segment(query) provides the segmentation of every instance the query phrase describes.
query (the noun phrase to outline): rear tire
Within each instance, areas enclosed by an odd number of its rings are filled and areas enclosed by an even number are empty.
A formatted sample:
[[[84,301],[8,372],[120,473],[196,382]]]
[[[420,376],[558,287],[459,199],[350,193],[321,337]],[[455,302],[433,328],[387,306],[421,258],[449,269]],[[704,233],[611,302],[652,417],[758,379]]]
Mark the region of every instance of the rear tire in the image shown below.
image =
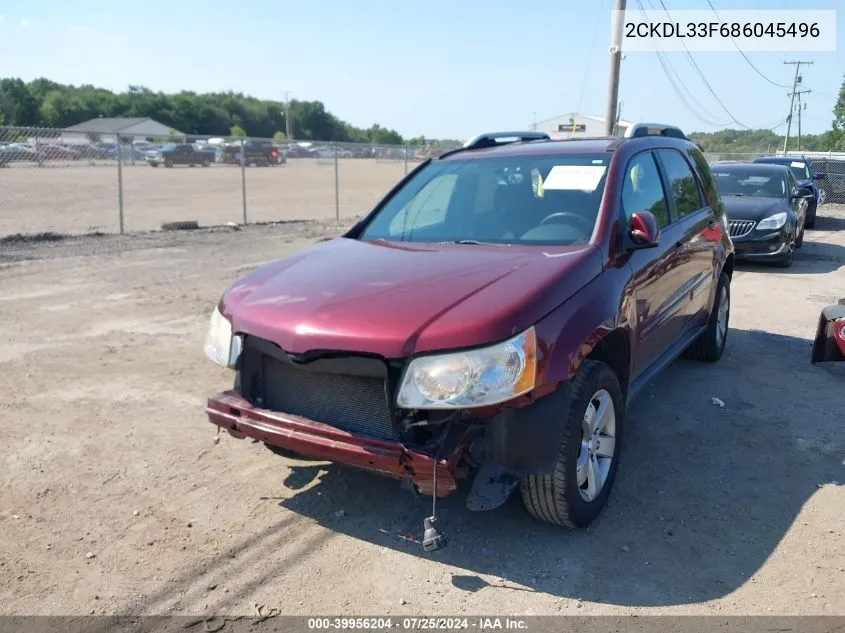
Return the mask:
[[[571,400],[569,410],[561,412],[566,429],[553,472],[548,474],[526,476],[521,483],[521,495],[524,506],[531,515],[542,521],[573,529],[586,528],[598,517],[606,505],[617,471],[621,449],[624,410],[622,390],[615,372],[607,365],[599,361],[585,360],[571,384]]]
[[[692,359],[705,362],[714,362],[720,359],[724,351],[729,331],[730,301],[730,279],[726,272],[721,272],[717,286],[714,301],[706,329],[702,333],[685,351],[685,355]]]

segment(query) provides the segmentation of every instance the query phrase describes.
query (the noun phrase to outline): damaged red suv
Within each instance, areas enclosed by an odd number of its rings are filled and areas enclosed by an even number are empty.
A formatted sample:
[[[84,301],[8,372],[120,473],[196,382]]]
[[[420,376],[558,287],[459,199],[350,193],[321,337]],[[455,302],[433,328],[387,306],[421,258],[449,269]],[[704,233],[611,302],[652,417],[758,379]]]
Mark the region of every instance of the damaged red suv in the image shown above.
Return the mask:
[[[454,491],[459,478],[474,477],[467,503],[471,510],[499,507],[518,486],[528,512],[540,519],[567,527],[589,526],[605,505],[618,468],[627,405],[649,380],[683,353],[704,361],[718,361],[726,344],[734,254],[722,203],[704,155],[676,126],[637,123],[625,136],[556,140],[536,131],[478,135],[461,148],[425,161],[398,183],[376,207],[343,235],[257,269],[227,289],[212,316],[204,351],[213,361],[234,370],[234,388],[208,399],[209,420],[237,437],[253,437],[279,453],[337,461],[401,479],[418,492],[438,498]]]

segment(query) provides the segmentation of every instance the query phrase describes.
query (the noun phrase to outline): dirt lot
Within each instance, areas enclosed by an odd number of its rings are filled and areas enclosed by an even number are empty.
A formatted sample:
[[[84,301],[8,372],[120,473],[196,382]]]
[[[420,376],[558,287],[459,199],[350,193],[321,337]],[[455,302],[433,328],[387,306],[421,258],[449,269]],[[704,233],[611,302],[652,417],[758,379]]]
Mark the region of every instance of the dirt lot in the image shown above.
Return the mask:
[[[226,285],[260,263],[304,247],[340,227],[310,223],[188,233],[74,239],[49,244],[0,246],[0,306],[4,328],[0,357],[0,534],[0,611],[6,614],[171,613],[253,614],[256,602],[292,614],[812,614],[845,614],[845,367],[812,367],[808,360],[819,309],[845,296],[845,207],[825,208],[790,271],[742,265],[734,277],[731,331],[725,357],[715,367],[679,360],[631,408],[624,462],[607,514],[587,532],[571,533],[533,521],[516,499],[498,511],[476,515],[464,509],[465,487],[440,505],[442,527],[452,540],[446,549],[430,556],[401,536],[419,536],[430,502],[415,499],[393,481],[336,466],[286,461],[257,444],[223,435],[218,445],[203,410],[205,396],[230,386],[231,376],[204,359],[201,348],[208,315]],[[183,172],[146,169],[144,179],[215,178],[222,170]],[[266,179],[297,173],[294,169],[255,171]]]
[[[29,234],[49,231],[64,234],[95,232],[119,232],[118,175],[116,165],[97,165],[68,164],[63,166],[28,167],[16,165],[0,171],[0,237],[18,233]],[[287,165],[268,168],[251,167],[245,170],[247,219],[250,223],[297,219],[327,219],[336,217],[336,201],[339,205],[340,217],[351,217],[365,212],[405,174],[405,161],[380,162],[374,159],[340,159],[338,166],[338,195],[336,200],[334,161],[319,161],[315,159],[291,159]],[[127,232],[157,230],[165,221],[196,220],[204,227],[243,221],[242,173],[238,166],[214,165],[206,169],[198,167],[153,168],[139,164],[123,168],[124,227]]]

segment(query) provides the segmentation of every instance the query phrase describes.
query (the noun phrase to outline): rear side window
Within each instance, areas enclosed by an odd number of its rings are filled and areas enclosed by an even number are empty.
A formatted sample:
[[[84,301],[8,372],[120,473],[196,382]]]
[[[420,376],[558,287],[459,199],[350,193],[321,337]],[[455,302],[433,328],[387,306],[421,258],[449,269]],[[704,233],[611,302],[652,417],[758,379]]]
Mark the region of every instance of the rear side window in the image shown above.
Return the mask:
[[[720,194],[708,162],[701,151],[696,148],[690,148],[689,154],[700,177],[705,194],[706,201],[709,206],[713,206],[718,201]]]
[[[689,164],[681,153],[674,150],[662,149],[658,151],[662,163],[665,168],[677,214],[679,218],[692,214],[704,207],[696,179]]]
[[[650,151],[638,154],[630,161],[626,170],[622,190],[622,202],[623,210],[629,223],[634,213],[648,211],[654,215],[660,228],[668,226],[670,222],[666,197],[658,169],[653,155]]]

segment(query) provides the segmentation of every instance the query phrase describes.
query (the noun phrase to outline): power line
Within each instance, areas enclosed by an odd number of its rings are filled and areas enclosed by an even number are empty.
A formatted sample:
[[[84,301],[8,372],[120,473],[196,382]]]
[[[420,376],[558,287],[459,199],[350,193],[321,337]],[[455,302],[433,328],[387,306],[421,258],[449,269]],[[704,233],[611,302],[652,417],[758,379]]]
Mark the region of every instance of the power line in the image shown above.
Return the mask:
[[[681,43],[687,56],[706,87],[734,123],[746,129],[751,129],[750,127],[738,121],[724,104],[713,89],[696,63],[694,58],[681,40]],[[663,0],[658,0],[671,22],[672,18]]]
[[[603,21],[604,13],[603,9],[605,0],[600,0],[599,9],[592,36],[589,52],[587,58],[577,107],[576,112],[580,113],[586,89],[587,82],[589,77],[589,71],[591,60],[593,56],[592,53],[595,46],[599,26]]]
[[[656,44],[654,43],[655,53],[671,87],[685,107],[698,119],[704,123],[716,127],[725,127],[725,123],[712,120],[716,118],[709,112],[702,110],[706,116],[702,116],[690,102],[686,98],[681,89],[685,90],[688,96],[695,102],[695,98],[691,91],[686,87],[677,72]],[[638,6],[644,18],[646,17],[645,10],[641,0],[636,0]]]
[[[757,68],[737,44],[732,36],[729,36],[732,42],[741,55],[753,70],[769,83],[780,88],[789,88],[789,86],[780,84],[770,79]],[[709,0],[705,0],[715,15],[717,19],[721,21],[721,19],[718,14],[711,1]]]

